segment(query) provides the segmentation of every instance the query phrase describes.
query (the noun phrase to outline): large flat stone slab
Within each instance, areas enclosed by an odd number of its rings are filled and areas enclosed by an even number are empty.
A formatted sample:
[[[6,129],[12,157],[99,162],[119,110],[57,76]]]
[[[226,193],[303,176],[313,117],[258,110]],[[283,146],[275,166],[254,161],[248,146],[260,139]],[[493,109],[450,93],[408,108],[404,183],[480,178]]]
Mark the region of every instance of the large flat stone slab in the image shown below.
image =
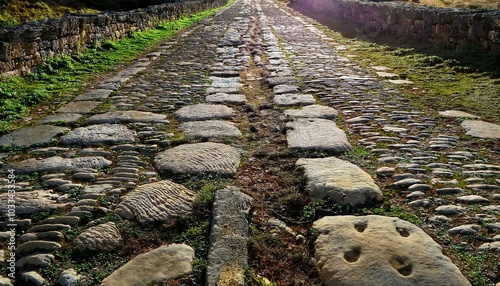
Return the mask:
[[[316,103],[316,101],[312,95],[308,94],[278,94],[274,96],[274,102],[279,106],[294,106],[307,105],[311,105]]]
[[[239,76],[235,77],[219,77],[211,76],[210,78],[212,87],[223,88],[238,88],[242,86],[243,86],[241,79]]]
[[[212,286],[223,285],[244,285],[245,272],[248,268],[248,216],[251,206],[252,198],[243,193],[238,188],[232,187],[216,191],[213,209],[212,226],[210,238],[210,245],[208,257],[207,278],[206,285]]]
[[[479,116],[469,113],[461,111],[455,110],[447,110],[445,111],[440,111],[438,112],[440,116],[444,117],[457,118],[463,118],[478,119],[479,117]]]
[[[296,166],[303,167],[307,180],[306,188],[309,193],[312,200],[320,200],[327,197],[338,203],[353,206],[358,206],[383,199],[381,191],[370,175],[357,166],[349,162],[333,157],[315,158],[311,159],[305,158],[301,158],[296,162]]]
[[[74,101],[101,101],[107,98],[113,91],[114,90],[106,89],[97,89],[93,90],[90,90],[83,93],[75,97]]]
[[[136,219],[142,223],[158,221],[165,221],[180,216],[184,216],[190,214],[192,210],[192,206],[196,194],[192,191],[183,186],[164,179],[163,181],[156,182],[139,186],[133,191],[124,196],[119,204],[115,209],[115,213],[124,218],[129,219]]]
[[[483,138],[491,138],[496,139],[500,138],[500,126],[495,124],[482,121],[478,120],[464,120],[461,125],[466,130],[466,134],[474,137]]]
[[[169,172],[179,174],[213,174],[227,176],[231,176],[235,174],[240,163],[240,154],[236,148],[220,143],[204,142],[206,143],[186,144],[175,147],[157,154],[155,158],[155,166],[159,172]]]
[[[289,109],[285,111],[285,115],[294,118],[316,118],[331,119],[335,119],[338,117],[338,113],[336,109],[327,106],[317,105],[309,105],[298,109]]]
[[[229,137],[237,137],[242,136],[241,132],[234,123],[225,121],[209,120],[207,121],[197,121],[185,122],[180,125],[180,129],[187,138],[206,138]]]
[[[46,143],[48,142],[58,135],[60,135],[69,130],[69,128],[53,126],[49,125],[40,125],[38,126],[34,126],[22,128],[15,131],[9,134],[0,137],[0,146],[27,147],[40,144]]]
[[[50,123],[70,123],[78,121],[83,115],[78,113],[59,113],[61,114],[57,114],[49,115],[37,121],[36,124],[38,125]]]
[[[224,105],[197,104],[195,105],[184,106],[174,113],[176,119],[182,122],[189,121],[199,121],[215,119],[231,119],[234,115],[234,110]]]
[[[86,125],[94,124],[115,123],[134,123],[138,122],[147,123],[170,123],[166,119],[166,115],[147,112],[145,112],[128,110],[126,111],[114,111],[95,115],[87,119],[85,122]]]
[[[113,144],[129,143],[134,142],[136,133],[123,125],[115,124],[103,124],[101,125],[94,125],[76,128],[60,138],[60,143],[66,145],[73,145],[86,146],[90,145]]]
[[[9,169],[14,169],[17,174],[22,174],[38,172],[40,173],[44,172],[75,171],[84,168],[105,168],[111,166],[112,162],[100,156],[94,156],[71,158],[64,158],[57,156],[41,159],[28,159],[23,161],[12,163],[2,169],[2,172],[5,172]]]
[[[245,95],[241,94],[234,94],[218,93],[214,93],[216,94],[211,94],[206,96],[205,100],[207,103],[216,104],[244,104],[246,103],[246,99]]]
[[[315,243],[315,256],[320,275],[326,286],[369,285],[444,285],[464,286],[471,285],[449,258],[443,255],[441,247],[434,240],[418,227],[406,221],[397,218],[369,215],[371,216],[335,216],[325,217],[315,222],[313,227],[319,235]]]
[[[16,214],[29,214],[41,211],[45,211],[51,209],[62,208],[70,204],[68,203],[58,203],[57,200],[58,195],[50,190],[33,190],[35,191],[16,192],[15,197]],[[2,193],[0,196],[0,211],[4,214],[8,214],[8,199],[9,201],[8,193]]]
[[[88,113],[99,105],[100,101],[73,101],[61,106],[58,110],[57,108],[56,112],[61,113],[77,113],[84,114]]]
[[[114,250],[122,246],[123,240],[119,231],[114,222],[107,222],[109,223],[100,224],[89,228],[75,238],[73,244],[77,250],[84,252],[85,251],[95,251],[106,252]]]
[[[286,124],[287,129],[288,127],[287,134],[288,147],[292,149],[303,150],[307,150],[330,151],[339,154],[343,153],[352,149],[351,145],[348,141],[346,135],[343,130],[339,129],[333,121],[324,119],[319,119],[311,118],[307,119],[299,118]]]
[[[143,254],[137,256],[114,272],[102,281],[101,286],[140,286],[157,284],[168,280],[177,278],[192,272],[192,262],[194,258],[194,251],[190,246],[183,244],[170,244],[155,249]]]

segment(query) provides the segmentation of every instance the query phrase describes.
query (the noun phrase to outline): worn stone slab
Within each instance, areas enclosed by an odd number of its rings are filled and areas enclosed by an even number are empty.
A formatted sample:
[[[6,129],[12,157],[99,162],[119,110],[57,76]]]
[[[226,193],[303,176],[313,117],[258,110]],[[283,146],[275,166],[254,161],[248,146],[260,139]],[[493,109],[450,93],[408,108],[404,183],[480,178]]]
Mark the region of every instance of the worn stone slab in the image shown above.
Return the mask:
[[[86,146],[90,145],[113,144],[115,145],[125,143],[136,142],[135,138],[136,132],[129,129],[126,126],[117,124],[103,124],[101,125],[91,125],[89,126],[76,128],[60,138],[60,143],[66,145],[73,145]]]
[[[326,286],[349,285],[445,285],[464,286],[470,284],[457,267],[453,264],[449,258],[443,255],[441,247],[419,227],[398,218],[371,215],[369,216],[333,216],[325,217],[315,222],[312,227],[320,234],[315,243],[315,256],[320,275]]]
[[[241,192],[238,188],[232,187],[216,191],[213,208],[213,212],[208,261],[206,285],[210,286],[225,285],[245,285],[245,272],[248,268],[248,216],[251,206],[251,197]]]
[[[148,112],[136,111],[130,110],[125,111],[114,111],[95,115],[87,119],[84,123],[87,125],[93,124],[116,123],[134,123],[138,122],[147,123],[170,123],[166,119],[166,115]]]
[[[466,134],[474,137],[483,138],[491,138],[496,139],[500,138],[500,125],[498,125],[478,120],[464,120],[461,125],[466,130]]]
[[[287,123],[287,134],[288,148],[300,150],[307,150],[330,151],[338,154],[343,153],[352,149],[352,145],[348,142],[345,132],[339,129],[333,121],[324,119],[315,119],[311,118],[307,119],[299,118],[295,120]]]
[[[102,281],[101,286],[140,286],[157,284],[168,280],[177,278],[192,272],[192,262],[194,258],[194,251],[190,246],[183,244],[171,244],[165,245],[145,253],[137,256],[114,272]]]
[[[61,106],[58,110],[57,108],[56,112],[61,113],[78,113],[83,114],[90,113],[90,111],[97,107],[100,103],[99,101],[73,101]]]
[[[380,77],[394,79],[398,79],[399,77],[399,75],[394,73],[391,73],[383,71],[379,71],[375,73]]]
[[[206,138],[229,137],[237,137],[242,136],[241,132],[234,123],[225,121],[209,120],[207,121],[197,121],[185,122],[180,125],[180,129],[187,138]]]
[[[211,94],[206,96],[205,100],[207,103],[216,104],[244,104],[246,103],[246,99],[245,95],[241,94],[234,94],[218,93],[214,93],[216,94]]]
[[[298,92],[298,87],[293,85],[284,84],[280,84],[273,87],[273,93],[277,95],[278,94],[293,93]]]
[[[183,186],[172,182],[168,180],[165,180],[139,186],[133,191],[124,196],[116,208],[115,213],[120,216],[127,219],[136,219],[142,223],[158,221],[165,221],[180,216],[184,216],[190,214],[192,210],[192,205],[194,201],[195,193]]]
[[[91,227],[76,237],[73,243],[76,249],[83,252],[86,251],[91,251],[108,252],[116,249],[122,246],[123,240],[119,231],[114,222],[109,222],[107,223],[98,225]]]
[[[21,258],[15,262],[16,266],[16,267],[23,268],[35,267],[36,268],[41,268],[50,266],[54,261],[55,257],[51,254],[36,254],[27,256]]]
[[[18,162],[12,163],[2,169],[3,174],[9,169],[14,169],[17,174],[22,174],[38,172],[42,172],[75,171],[84,168],[105,168],[111,166],[112,162],[103,157],[97,156],[70,158],[64,158],[57,156],[41,159],[35,159],[33,158]]]
[[[16,256],[22,257],[30,254],[37,253],[51,253],[60,249],[61,249],[61,245],[58,243],[50,241],[43,241],[37,240],[35,241],[29,241],[21,244],[15,249]]]
[[[239,76],[235,77],[217,77],[211,76],[210,78],[212,87],[223,88],[238,88],[242,86],[243,86],[241,79]]]
[[[178,174],[213,174],[225,176],[231,176],[235,174],[240,163],[240,155],[237,149],[225,144],[209,142],[204,143],[186,144],[175,147],[159,153],[155,156],[155,166],[159,172],[170,172]]]
[[[268,77],[267,80],[268,84],[272,87],[282,84],[294,84],[298,81],[297,80],[295,77],[291,76],[279,76],[277,77]]]
[[[107,98],[113,91],[114,90],[106,89],[97,89],[93,90],[90,90],[83,93],[75,97],[74,101],[101,101]]]
[[[19,129],[9,134],[0,137],[0,146],[27,147],[28,147],[49,142],[55,137],[62,134],[70,129],[69,128],[53,126],[49,125],[39,125]]]
[[[320,200],[327,197],[338,203],[353,206],[358,206],[373,202],[383,200],[383,194],[370,175],[357,166],[349,162],[333,157],[326,158],[301,158],[296,162],[296,166],[303,168],[307,179],[306,188],[312,200]]]
[[[338,113],[336,109],[327,106],[317,105],[309,105],[298,109],[289,109],[285,111],[285,115],[295,118],[316,118],[331,119],[335,119],[338,117]]]
[[[49,115],[41,119],[36,122],[37,125],[52,123],[54,124],[57,123],[72,123],[77,121],[84,115],[77,113],[61,113],[59,114]]]
[[[174,113],[176,119],[182,122],[189,121],[198,121],[216,119],[231,119],[234,115],[234,110],[224,105],[197,104],[182,107]]]
[[[465,118],[478,119],[479,117],[479,116],[469,113],[461,111],[455,110],[447,110],[445,111],[440,111],[438,112],[440,116],[444,117],[457,118]]]
[[[399,79],[394,79],[392,80],[387,80],[391,83],[398,85],[410,85],[414,84],[414,82],[409,80]]]
[[[312,95],[308,94],[278,94],[274,96],[274,101],[277,105],[282,106],[292,106],[307,105],[311,105],[316,103],[316,101]]]
[[[206,94],[208,95],[216,93],[220,93],[235,94],[240,93],[240,89],[237,87],[210,87],[206,88]]]
[[[49,209],[62,208],[70,204],[68,203],[58,203],[56,199],[58,195],[49,190],[33,190],[35,191],[16,192],[15,199],[16,210],[16,214],[22,215],[23,214],[29,214],[34,213],[40,211],[44,211]],[[8,199],[9,201],[8,193],[0,193],[0,211],[5,214],[8,213]]]

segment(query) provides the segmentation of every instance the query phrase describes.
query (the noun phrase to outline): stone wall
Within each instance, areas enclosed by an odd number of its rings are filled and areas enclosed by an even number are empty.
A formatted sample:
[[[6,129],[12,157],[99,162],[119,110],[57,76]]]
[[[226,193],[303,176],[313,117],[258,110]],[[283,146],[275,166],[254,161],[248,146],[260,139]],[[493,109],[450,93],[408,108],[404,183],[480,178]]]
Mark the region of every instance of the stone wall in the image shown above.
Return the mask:
[[[400,40],[408,40],[424,42],[444,48],[457,49],[472,44],[481,46],[485,49],[496,54],[500,54],[500,10],[492,11],[486,11],[463,9],[450,9],[404,4],[400,2],[377,2],[354,0],[297,0],[290,3],[291,7],[332,27],[337,28],[354,36],[366,36],[371,38],[384,37],[396,37]]]
[[[204,0],[204,1],[173,3],[158,5],[126,12],[106,12],[98,14],[69,14],[60,19],[55,19],[29,23],[0,29],[0,76],[24,75],[47,59],[55,56],[76,54],[83,51],[88,47],[96,44],[106,39],[113,40],[125,37],[129,32],[145,30],[156,26],[163,22],[174,20],[184,15],[191,14],[226,4],[227,0]]]

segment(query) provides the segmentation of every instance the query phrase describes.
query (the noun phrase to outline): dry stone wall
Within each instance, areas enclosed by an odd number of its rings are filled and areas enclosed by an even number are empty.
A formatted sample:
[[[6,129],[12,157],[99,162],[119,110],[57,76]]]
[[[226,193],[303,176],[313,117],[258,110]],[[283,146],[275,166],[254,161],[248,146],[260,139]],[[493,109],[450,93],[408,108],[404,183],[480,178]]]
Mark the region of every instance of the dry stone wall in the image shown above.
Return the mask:
[[[470,44],[479,45],[485,49],[496,54],[500,54],[500,10],[492,11],[485,11],[455,8],[450,9],[411,5],[394,2],[377,2],[353,0],[298,0],[289,4],[294,8],[333,27],[338,28],[355,36],[367,36],[373,38],[384,36],[393,36],[402,39],[425,42],[444,48],[461,48]]]
[[[0,29],[0,75],[6,76],[13,75],[24,75],[47,59],[55,56],[72,55],[83,51],[87,48],[104,40],[115,40],[125,37],[129,32],[142,31],[156,26],[163,22],[174,20],[183,15],[196,13],[206,9],[224,5],[226,0],[207,0],[192,2],[172,3],[152,6],[142,9],[138,9],[126,12],[107,12],[96,14],[70,14],[60,19],[54,19],[28,23],[17,26],[8,27]]]

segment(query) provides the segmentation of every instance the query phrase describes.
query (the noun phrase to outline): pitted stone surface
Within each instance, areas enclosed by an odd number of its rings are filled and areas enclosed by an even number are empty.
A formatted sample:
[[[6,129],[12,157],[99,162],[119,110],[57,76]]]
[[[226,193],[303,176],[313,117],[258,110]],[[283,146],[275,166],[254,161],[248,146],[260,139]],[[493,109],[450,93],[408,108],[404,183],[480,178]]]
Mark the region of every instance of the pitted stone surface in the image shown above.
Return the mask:
[[[216,104],[244,104],[246,103],[246,99],[245,95],[241,94],[234,94],[218,93],[214,93],[216,94],[211,94],[206,96],[205,100],[207,103]]]
[[[231,122],[212,120],[207,121],[197,121],[185,122],[181,124],[179,128],[187,138],[205,138],[228,137],[238,137],[242,135],[241,131],[237,128],[235,124]]]
[[[161,181],[139,186],[133,191],[124,196],[119,204],[115,209],[115,213],[124,218],[129,219],[136,219],[141,223],[157,221],[165,221],[176,217],[190,214],[192,209],[192,205],[194,201],[195,193],[181,185],[166,180]]]
[[[126,111],[114,111],[95,115],[87,119],[85,122],[86,125],[94,124],[113,123],[132,123],[136,122],[151,123],[168,123],[165,115],[148,112],[136,111],[128,110]]]
[[[155,160],[155,166],[159,172],[172,172],[178,174],[214,174],[230,176],[235,174],[240,163],[240,154],[236,148],[220,143],[204,142],[206,143],[187,144],[181,145],[167,150],[156,155]]]
[[[74,102],[70,102],[56,110],[56,112],[61,113],[75,113],[86,114],[88,113],[99,105],[99,101],[72,101]]]
[[[143,254],[137,256],[114,272],[102,281],[101,286],[141,286],[149,284],[154,284],[163,282],[169,279],[173,279],[191,273],[192,269],[192,262],[194,258],[194,251],[190,246],[183,244],[170,244],[155,249]]]
[[[274,96],[274,102],[279,106],[293,106],[308,105],[312,105],[316,103],[316,101],[312,95],[310,94],[278,94]]]
[[[70,171],[75,171],[84,168],[105,168],[111,166],[112,162],[100,156],[95,156],[72,158],[64,158],[57,156],[55,156],[39,160],[40,159],[30,159],[10,164],[1,170],[4,172],[9,169],[15,169],[17,174],[22,174],[38,172],[47,172]]]
[[[115,124],[104,124],[100,125],[92,125],[85,127],[80,127],[73,130],[61,137],[60,142],[66,145],[80,145],[84,146],[106,144],[117,144],[134,142],[136,133],[123,125]]]
[[[234,110],[224,105],[197,104],[183,107],[174,113],[175,117],[181,122],[190,121],[198,121],[214,119],[231,119],[234,115]]]
[[[483,138],[491,138],[496,139],[500,138],[500,126],[495,124],[482,121],[478,120],[464,120],[461,125],[467,131],[466,134],[474,137]]]
[[[315,256],[321,277],[327,286],[340,285],[462,285],[471,285],[449,258],[443,255],[441,247],[429,236],[415,225],[397,218],[369,215],[371,216],[343,216],[325,217],[315,222],[312,227],[320,234],[315,243]]]
[[[289,148],[303,150],[308,150],[331,151],[338,154],[343,153],[352,149],[351,145],[348,141],[344,131],[338,128],[334,122],[326,119],[307,119],[299,118],[291,122],[287,123],[287,139]]]
[[[338,115],[337,110],[331,107],[319,105],[310,105],[304,107],[300,109],[289,109],[285,111],[285,115],[296,118],[315,118],[332,119],[336,119]]]
[[[46,125],[35,126],[22,128],[15,131],[9,134],[0,137],[0,146],[27,147],[40,144],[47,143],[58,135],[60,135],[69,130],[69,128]]]
[[[114,250],[122,246],[123,242],[122,238],[120,234],[119,230],[113,222],[107,222],[109,223],[102,224],[95,226],[91,227],[76,237],[73,243],[76,249],[83,252],[86,251],[105,251],[105,252]]]
[[[29,214],[50,209],[62,208],[70,204],[68,203],[59,203],[56,199],[58,195],[49,190],[33,190],[35,191],[16,192],[15,200],[16,204],[16,214]],[[0,193],[0,209],[3,213],[7,213],[9,205],[8,202],[8,193]]]
[[[312,200],[320,200],[327,197],[338,203],[345,204],[352,206],[363,205],[372,202],[382,200],[382,192],[371,177],[371,176],[355,165],[346,161],[333,157],[311,159],[301,158],[296,162],[296,166],[304,168],[305,174],[307,178],[306,188],[308,191]]]

